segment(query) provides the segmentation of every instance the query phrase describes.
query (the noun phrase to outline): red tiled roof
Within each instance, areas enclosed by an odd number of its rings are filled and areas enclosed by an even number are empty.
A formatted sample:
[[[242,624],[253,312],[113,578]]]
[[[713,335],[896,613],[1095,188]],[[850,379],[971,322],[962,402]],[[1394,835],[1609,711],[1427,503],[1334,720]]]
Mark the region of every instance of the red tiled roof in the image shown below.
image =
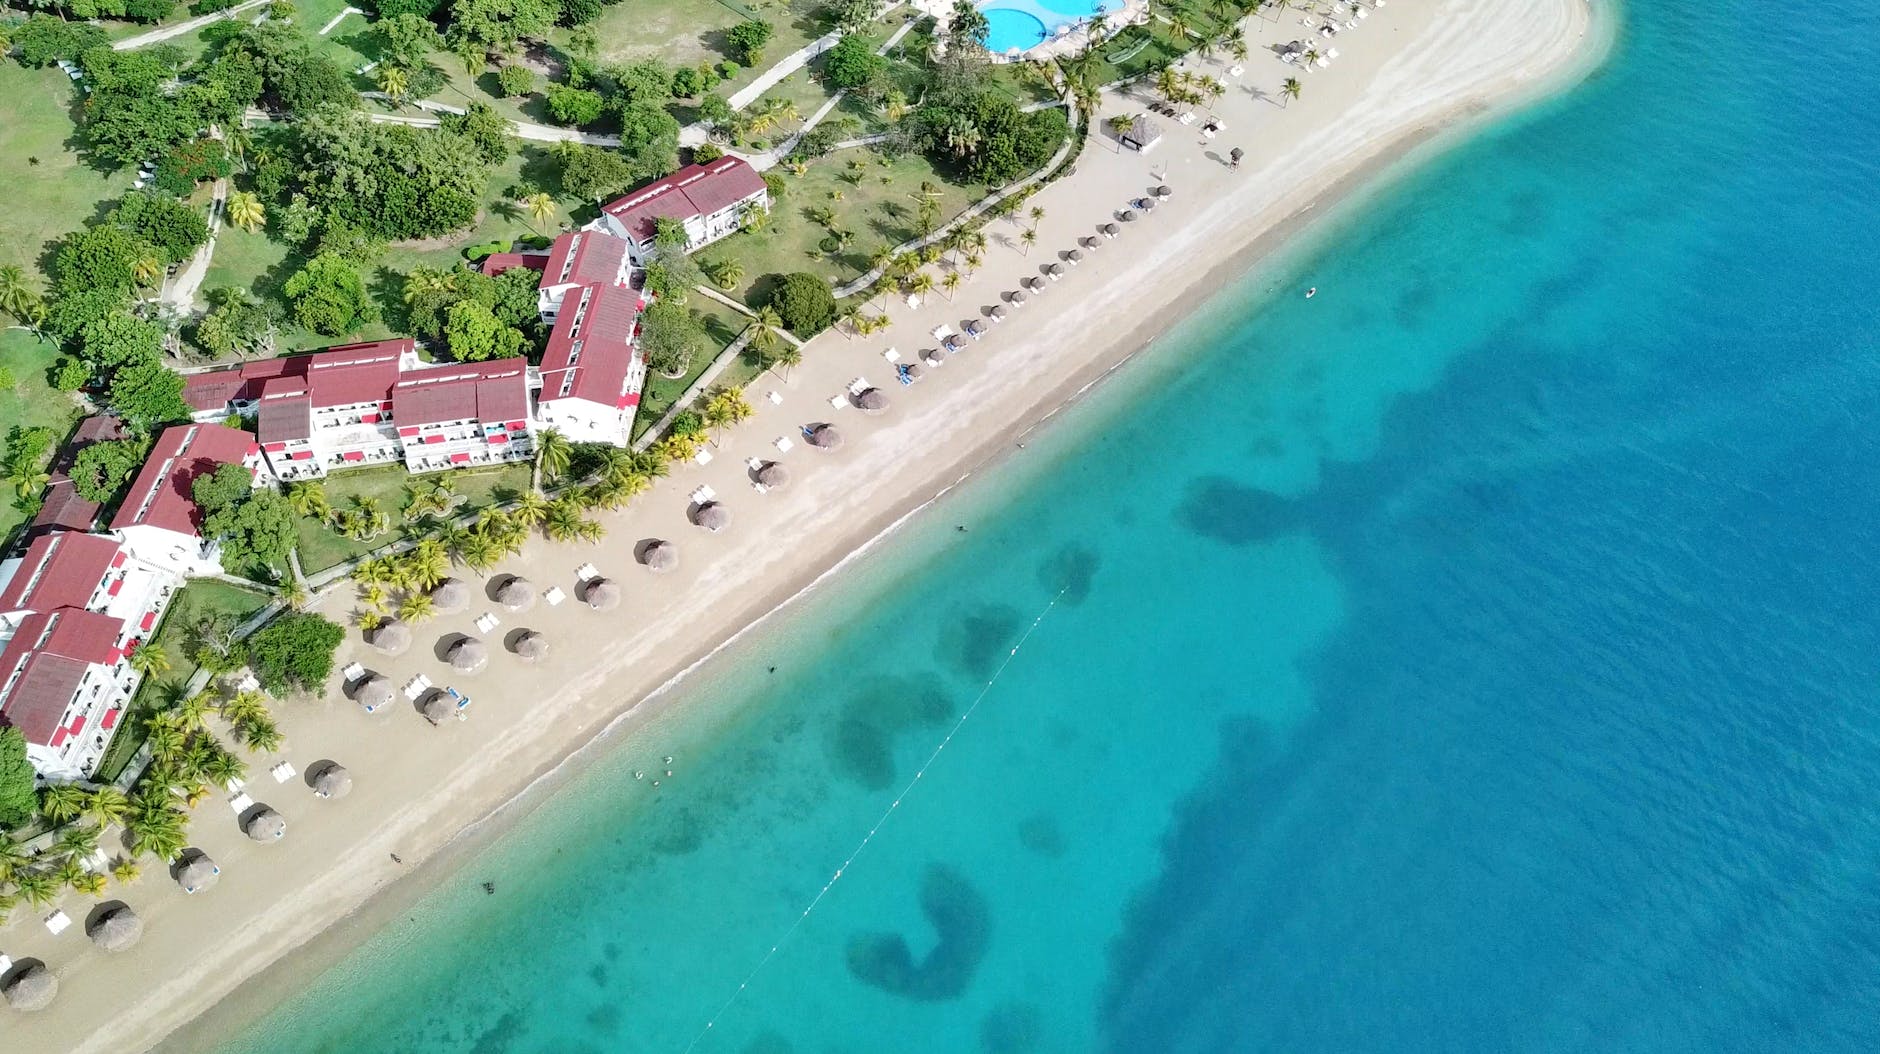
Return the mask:
[[[637,292],[606,285],[589,285],[568,293],[557,316],[541,366],[542,387],[539,398],[544,404],[562,398],[578,398],[618,407],[633,355],[631,340],[641,304]]]
[[[393,390],[393,417],[401,429],[462,419],[494,424],[527,415],[527,360],[518,357],[433,367],[408,373]]]
[[[766,189],[762,176],[739,157],[726,156],[707,163],[690,165],[630,193],[603,208],[606,213],[618,219],[631,236],[642,242],[650,241],[655,233],[654,219],[667,217],[681,219],[696,215],[710,215]]]
[[[191,374],[185,377],[184,400],[198,412],[223,409],[230,401],[311,393],[315,407],[328,407],[372,400],[375,386],[388,390],[397,377],[399,358],[416,346],[410,337],[337,346],[312,353],[249,362],[236,367]]]
[[[238,464],[259,446],[251,434],[211,423],[173,426],[162,433],[134,481],[124,501],[110,525],[112,530],[148,525],[194,536],[198,533],[201,518],[190,493],[194,479],[224,464]]]
[[[539,284],[543,288],[573,284],[604,283],[612,284],[620,279],[623,264],[628,254],[628,243],[605,232],[582,230],[561,235],[554,241]]]
[[[286,376],[303,378],[309,357],[303,355],[251,361],[238,366],[186,375],[183,396],[192,409],[201,412],[224,409],[230,401],[250,401],[258,397],[262,383],[272,378]]]
[[[115,662],[117,657],[116,641],[123,629],[122,620],[97,612],[71,607],[57,609],[44,616],[36,616],[23,621],[20,632],[25,633],[35,617],[50,619],[50,632],[39,647],[40,651],[65,657],[105,665]]]
[[[257,418],[257,439],[264,444],[269,444],[309,439],[312,434],[312,406],[310,398],[303,394],[279,399],[267,399],[262,402]]]
[[[67,478],[58,478],[49,484],[43,498],[41,506],[28,528],[28,534],[42,534],[55,531],[85,532],[92,528],[100,508],[99,504],[85,499],[77,493],[75,485]]]
[[[479,267],[485,276],[494,277],[513,269],[526,268],[541,271],[545,269],[551,256],[549,252],[510,252],[494,253],[484,258]]]
[[[4,652],[0,652],[0,717],[9,725],[18,728],[29,743],[50,747],[62,741],[66,733],[58,724],[79,687],[88,666],[84,661],[33,651],[17,634]]]
[[[59,532],[42,536],[32,542],[13,576],[0,591],[0,611],[43,610],[64,607],[84,608],[119,554],[119,544],[107,536],[70,532]]]

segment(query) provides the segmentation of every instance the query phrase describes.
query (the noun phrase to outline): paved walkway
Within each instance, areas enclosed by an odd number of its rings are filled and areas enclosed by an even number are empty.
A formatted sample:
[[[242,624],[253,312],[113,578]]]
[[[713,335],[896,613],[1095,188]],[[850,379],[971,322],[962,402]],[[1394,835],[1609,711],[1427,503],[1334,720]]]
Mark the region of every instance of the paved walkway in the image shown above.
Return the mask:
[[[111,44],[114,51],[132,50],[191,33],[209,24],[222,19],[232,18],[241,13],[267,4],[271,0],[246,0],[225,10],[187,20],[118,41]]]
[[[211,263],[224,216],[229,181],[225,178],[216,180],[209,212],[209,237],[172,281],[162,300],[181,314],[194,314],[194,298],[204,279]]]
[[[319,30],[317,35],[322,36],[327,35],[341,23],[350,14],[365,14],[360,8],[348,6],[335,16]]]
[[[791,136],[767,151],[745,158],[753,167],[761,171],[774,167],[790,154],[801,139],[827,116],[845,98],[846,92],[838,92],[817,109]],[[908,33],[915,27],[913,22],[905,22],[881,45],[876,49],[876,53],[884,55]]]
[[[615,147],[619,145],[619,137],[588,134],[574,130],[521,122],[509,121],[518,138],[544,142],[572,141],[594,146]],[[399,124],[417,128],[438,128],[440,118],[393,114],[366,112],[368,119],[376,123]],[[424,111],[457,114],[465,112],[462,107],[428,101],[420,101],[413,104]],[[249,121],[273,121],[276,117],[263,110],[252,108],[245,115]],[[382,93],[366,92],[361,95],[368,98],[383,98]]]
[[[754,326],[747,326],[714,360],[659,419],[632,444],[634,451],[644,450],[657,442],[675,417],[689,408],[695,399],[710,387],[729,365],[737,360],[754,337],[756,330]]]

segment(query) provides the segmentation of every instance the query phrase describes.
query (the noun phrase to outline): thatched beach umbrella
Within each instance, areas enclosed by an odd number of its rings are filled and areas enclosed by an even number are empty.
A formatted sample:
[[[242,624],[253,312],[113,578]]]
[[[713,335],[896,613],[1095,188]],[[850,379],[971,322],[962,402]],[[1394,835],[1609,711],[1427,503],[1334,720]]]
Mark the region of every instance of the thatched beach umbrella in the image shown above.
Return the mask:
[[[879,389],[872,386],[855,395],[855,401],[857,406],[866,413],[875,414],[885,412],[889,404],[885,394]]]
[[[1082,261],[1084,257],[1083,251],[1077,248],[1073,248],[1066,253],[1069,262],[1074,265]]]
[[[1003,320],[1010,311],[1004,304],[996,304],[991,307],[989,312],[991,317],[995,320]]]
[[[777,461],[770,461],[765,463],[757,470],[756,480],[767,488],[774,489],[788,483],[790,478],[787,468]]]
[[[1144,212],[1150,212],[1156,207],[1157,203],[1156,199],[1152,198],[1144,198],[1139,200],[1136,204],[1139,209]]]
[[[1168,185],[1164,184],[1156,187],[1153,192],[1155,198],[1166,199],[1172,195],[1172,190]]]
[[[120,906],[99,914],[88,927],[88,936],[100,947],[107,951],[115,952],[127,949],[136,943],[142,935],[143,927],[141,920],[129,907]]]
[[[931,365],[936,366],[943,364],[944,360],[944,354],[938,349],[928,349],[923,351],[921,357]]]
[[[253,840],[264,843],[278,840],[284,836],[286,829],[285,819],[270,807],[263,806],[249,818],[243,825],[244,832]]]
[[[423,704],[423,715],[434,725],[440,725],[455,715],[456,708],[446,692],[434,691]]]
[[[523,611],[534,604],[536,594],[533,585],[527,580],[519,576],[512,576],[498,588],[495,597],[496,601],[511,611]]]
[[[1046,273],[1054,277],[1060,277],[1066,273],[1066,269],[1062,263],[1053,262],[1046,267]]]
[[[1137,217],[1136,212],[1132,209],[1126,209],[1121,212],[1119,218],[1124,222],[1133,222]]]
[[[480,639],[465,636],[451,645],[448,651],[448,660],[451,666],[458,671],[467,673],[479,671],[487,664],[488,656],[487,647]]]
[[[219,876],[219,869],[212,859],[205,854],[198,851],[178,868],[176,876],[178,883],[185,892],[191,894],[213,887]]]
[[[982,320],[975,319],[968,322],[965,328],[967,333],[972,336],[977,337],[982,336],[986,330],[986,325]]]
[[[1106,223],[1099,228],[1100,232],[1108,238],[1115,238],[1120,232],[1120,228],[1114,223]]]
[[[666,541],[660,540],[654,542],[645,549],[643,556],[643,562],[648,569],[656,573],[666,573],[676,568],[678,561],[677,547]]]
[[[843,437],[841,433],[834,425],[825,423],[817,426],[809,432],[808,439],[809,444],[823,450],[832,450],[840,447],[843,441]]]
[[[1027,301],[1027,296],[1025,292],[1021,290],[1014,290],[1007,295],[1007,300],[1014,306],[1023,306]]]
[[[412,632],[408,624],[398,620],[390,620],[379,625],[368,634],[368,642],[376,649],[384,653],[393,655],[403,652],[412,643]]]
[[[58,987],[58,980],[43,964],[34,964],[16,975],[6,986],[5,993],[7,1000],[14,1009],[27,1012],[38,1011],[50,1005],[56,995]]]
[[[616,608],[621,600],[621,591],[619,585],[611,579],[602,577],[590,580],[585,586],[584,599],[591,609],[598,611],[607,611]]]
[[[454,613],[466,608],[471,598],[470,590],[464,581],[454,578],[448,578],[434,589],[431,594],[434,606],[439,613]]]
[[[393,696],[393,687],[388,678],[374,672],[365,677],[354,689],[352,698],[369,712],[375,712],[386,704],[390,702]]]
[[[537,662],[547,654],[549,645],[546,637],[535,631],[528,631],[517,638],[514,647],[517,656],[525,661]]]
[[[1080,241],[1080,246],[1085,249],[1095,251],[1100,245],[1100,240],[1094,236],[1084,236]]]
[[[731,522],[731,514],[726,506],[716,501],[709,501],[700,506],[695,515],[695,522],[698,526],[714,533],[723,530]]]
[[[334,799],[345,797],[352,788],[352,779],[348,771],[342,766],[336,763],[332,763],[323,768],[315,778],[313,785],[314,792],[321,798]]]
[[[910,363],[905,366],[904,375],[909,382],[918,381],[925,373],[917,363]]]

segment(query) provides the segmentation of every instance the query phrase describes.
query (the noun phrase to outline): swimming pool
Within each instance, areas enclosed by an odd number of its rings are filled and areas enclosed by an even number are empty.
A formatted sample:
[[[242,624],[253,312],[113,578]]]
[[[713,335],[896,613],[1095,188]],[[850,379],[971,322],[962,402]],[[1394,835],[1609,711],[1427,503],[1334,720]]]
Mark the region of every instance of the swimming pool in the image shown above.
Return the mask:
[[[1100,14],[1116,12],[1124,6],[1124,0],[993,0],[981,7],[990,27],[985,42],[986,49],[996,55],[1027,51],[1055,35],[1061,26],[1069,26]]]

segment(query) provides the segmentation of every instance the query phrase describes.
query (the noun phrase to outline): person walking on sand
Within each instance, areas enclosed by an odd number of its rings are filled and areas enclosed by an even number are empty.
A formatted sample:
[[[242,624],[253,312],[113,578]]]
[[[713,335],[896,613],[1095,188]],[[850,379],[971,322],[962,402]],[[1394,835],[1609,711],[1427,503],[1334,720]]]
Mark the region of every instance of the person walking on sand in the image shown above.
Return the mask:
[[[1245,154],[1241,148],[1237,147],[1230,150],[1230,167],[1237,170]]]

